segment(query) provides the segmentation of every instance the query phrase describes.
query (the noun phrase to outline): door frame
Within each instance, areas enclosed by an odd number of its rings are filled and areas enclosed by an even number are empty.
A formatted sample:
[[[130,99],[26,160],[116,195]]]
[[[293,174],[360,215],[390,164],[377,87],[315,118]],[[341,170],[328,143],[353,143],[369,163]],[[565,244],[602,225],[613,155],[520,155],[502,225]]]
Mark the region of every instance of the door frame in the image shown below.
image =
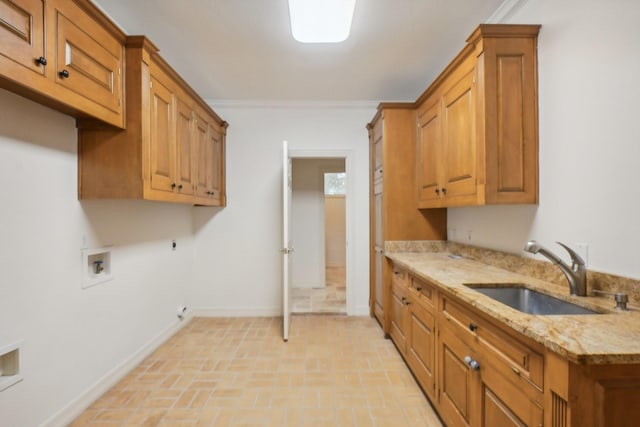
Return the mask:
[[[302,159],[316,158],[319,159],[344,159],[345,165],[345,171],[347,178],[346,184],[345,205],[345,243],[346,247],[345,251],[346,307],[346,311],[347,315],[355,315],[355,309],[354,304],[355,300],[355,288],[353,285],[353,270],[352,265],[354,260],[356,259],[354,251],[356,245],[352,244],[353,240],[353,227],[352,222],[355,209],[355,197],[353,197],[354,188],[353,171],[353,150],[327,149],[294,149],[289,146],[289,156],[292,160],[297,158]]]

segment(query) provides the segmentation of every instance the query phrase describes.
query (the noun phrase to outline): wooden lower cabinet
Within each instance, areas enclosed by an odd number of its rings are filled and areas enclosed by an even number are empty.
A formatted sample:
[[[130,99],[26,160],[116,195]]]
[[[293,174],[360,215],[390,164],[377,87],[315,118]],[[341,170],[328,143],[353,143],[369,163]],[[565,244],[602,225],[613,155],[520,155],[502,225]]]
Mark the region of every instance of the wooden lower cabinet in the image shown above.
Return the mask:
[[[430,311],[419,302],[419,298],[416,292],[410,290],[408,321],[407,334],[408,338],[406,348],[406,361],[421,385],[426,394],[433,400],[436,396],[436,328],[435,314]]]
[[[579,365],[568,360],[483,313],[434,284],[410,274],[407,267],[391,263],[391,294],[387,309],[391,319],[390,335],[416,379],[447,427],[635,427],[640,425],[640,364],[596,365]]]
[[[410,302],[407,298],[407,286],[405,278],[408,272],[394,268],[391,289],[390,308],[389,312],[390,322],[389,333],[402,355],[406,356],[407,340],[407,333],[409,313],[409,306]]]

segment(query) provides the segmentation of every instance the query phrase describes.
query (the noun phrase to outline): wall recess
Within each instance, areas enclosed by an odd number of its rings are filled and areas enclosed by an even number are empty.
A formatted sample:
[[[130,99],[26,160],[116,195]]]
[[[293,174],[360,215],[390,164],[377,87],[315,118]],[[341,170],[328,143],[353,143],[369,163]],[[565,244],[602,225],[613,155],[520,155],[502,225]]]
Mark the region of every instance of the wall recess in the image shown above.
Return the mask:
[[[109,247],[102,248],[82,249],[82,288],[87,288],[113,279],[111,248]]]
[[[20,373],[19,352],[20,341],[0,348],[0,392],[21,381],[23,378]]]

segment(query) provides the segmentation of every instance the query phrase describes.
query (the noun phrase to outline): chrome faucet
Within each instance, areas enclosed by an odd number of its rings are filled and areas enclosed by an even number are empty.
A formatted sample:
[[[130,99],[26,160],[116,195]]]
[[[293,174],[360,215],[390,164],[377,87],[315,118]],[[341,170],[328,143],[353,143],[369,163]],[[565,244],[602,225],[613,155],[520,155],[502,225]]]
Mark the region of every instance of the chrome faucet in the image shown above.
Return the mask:
[[[525,245],[524,250],[533,254],[539,253],[547,258],[554,264],[560,268],[566,277],[569,283],[571,295],[583,296],[587,296],[587,272],[584,260],[572,249],[560,242],[556,242],[568,252],[572,260],[572,265],[568,266],[564,261],[534,240],[530,240]]]

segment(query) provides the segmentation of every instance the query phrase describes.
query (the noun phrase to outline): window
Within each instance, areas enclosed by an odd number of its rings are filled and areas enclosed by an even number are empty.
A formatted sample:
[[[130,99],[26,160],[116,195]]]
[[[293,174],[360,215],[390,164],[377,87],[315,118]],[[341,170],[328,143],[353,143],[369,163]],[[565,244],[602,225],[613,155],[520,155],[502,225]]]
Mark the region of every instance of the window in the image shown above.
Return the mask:
[[[338,173],[324,173],[324,189],[325,195],[346,195],[346,173],[342,172]]]

